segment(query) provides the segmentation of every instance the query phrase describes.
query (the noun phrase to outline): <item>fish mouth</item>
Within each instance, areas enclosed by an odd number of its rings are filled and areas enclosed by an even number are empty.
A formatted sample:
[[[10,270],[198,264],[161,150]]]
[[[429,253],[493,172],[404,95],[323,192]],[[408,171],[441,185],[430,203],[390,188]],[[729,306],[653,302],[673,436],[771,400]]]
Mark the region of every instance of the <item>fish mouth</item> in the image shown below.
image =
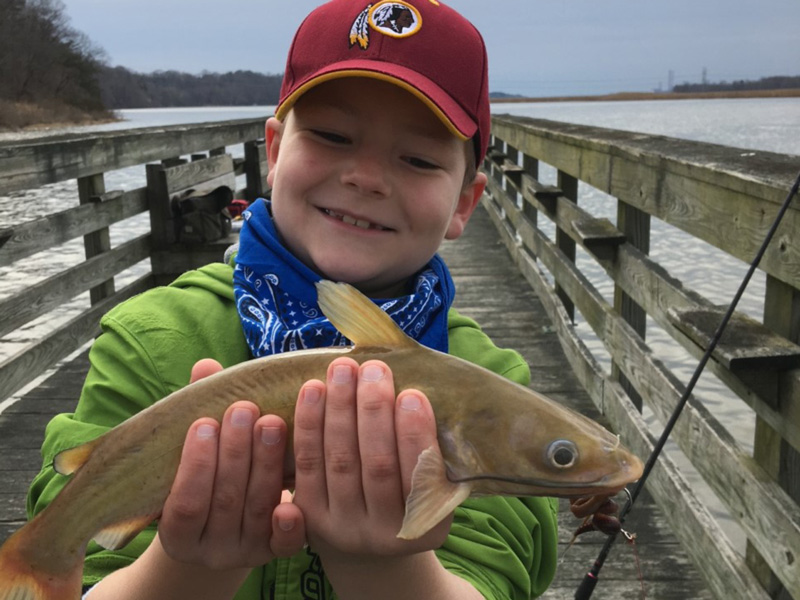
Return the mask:
[[[362,218],[325,208],[320,208],[321,212],[334,219],[364,230],[385,231],[391,231],[391,229],[382,225],[370,221]]]
[[[497,475],[476,475],[454,479],[449,479],[454,483],[485,482],[495,482],[501,484],[510,484],[508,493],[525,495],[526,490],[536,490],[554,496],[568,496],[600,493],[615,494],[636,479],[626,478],[616,478],[605,476],[593,481],[555,481],[551,480]]]

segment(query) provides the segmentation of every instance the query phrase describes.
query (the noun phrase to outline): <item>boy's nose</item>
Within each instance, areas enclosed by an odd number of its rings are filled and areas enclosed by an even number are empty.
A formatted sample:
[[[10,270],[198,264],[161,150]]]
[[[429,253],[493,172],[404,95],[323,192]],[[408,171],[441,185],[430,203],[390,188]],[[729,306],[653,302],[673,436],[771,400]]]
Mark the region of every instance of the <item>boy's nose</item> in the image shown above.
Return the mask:
[[[370,196],[381,197],[388,195],[390,191],[386,164],[384,160],[373,152],[365,149],[352,157],[352,161],[347,165],[342,174],[342,180],[344,184],[357,188],[360,193]]]

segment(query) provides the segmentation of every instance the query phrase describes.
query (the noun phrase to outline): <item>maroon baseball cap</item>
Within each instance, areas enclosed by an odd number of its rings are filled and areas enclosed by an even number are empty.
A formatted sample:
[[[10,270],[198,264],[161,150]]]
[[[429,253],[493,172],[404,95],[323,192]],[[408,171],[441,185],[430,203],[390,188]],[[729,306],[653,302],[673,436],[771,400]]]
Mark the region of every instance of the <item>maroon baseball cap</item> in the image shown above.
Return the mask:
[[[434,112],[454,135],[463,140],[474,139],[477,164],[481,164],[487,150],[490,127],[487,56],[483,39],[475,27],[458,13],[437,0],[383,0],[371,3],[367,0],[333,0],[314,10],[299,27],[289,52],[276,117],[282,120],[300,96],[313,87],[328,80],[345,77],[368,77],[391,82],[414,94]]]

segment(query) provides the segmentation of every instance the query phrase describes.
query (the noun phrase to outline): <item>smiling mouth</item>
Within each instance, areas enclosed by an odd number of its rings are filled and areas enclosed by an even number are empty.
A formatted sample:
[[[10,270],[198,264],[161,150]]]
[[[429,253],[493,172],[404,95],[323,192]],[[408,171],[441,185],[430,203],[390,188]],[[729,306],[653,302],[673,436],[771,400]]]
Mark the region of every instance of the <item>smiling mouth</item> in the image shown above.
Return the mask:
[[[325,214],[333,218],[348,224],[353,225],[361,229],[381,231],[388,231],[389,229],[380,225],[369,222],[369,221],[357,219],[348,215],[343,214],[327,209],[321,209]]]

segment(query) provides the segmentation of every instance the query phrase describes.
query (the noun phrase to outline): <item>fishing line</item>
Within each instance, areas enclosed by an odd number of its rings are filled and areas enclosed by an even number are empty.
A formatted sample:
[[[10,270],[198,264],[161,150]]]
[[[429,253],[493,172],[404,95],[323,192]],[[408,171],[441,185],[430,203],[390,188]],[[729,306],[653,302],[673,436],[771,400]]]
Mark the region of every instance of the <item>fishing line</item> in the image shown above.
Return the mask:
[[[764,255],[769,244],[800,186],[800,173],[796,179],[775,218],[761,246],[740,285],[730,305],[684,391],[644,467],[642,475],[621,511],[618,518],[621,524],[632,507],[642,489],[676,422],[687,402],[700,376],[718,343],[745,290]],[[599,578],[599,573],[618,534],[616,533],[608,536],[591,570],[585,575],[574,596],[575,600],[586,600],[590,598]]]

